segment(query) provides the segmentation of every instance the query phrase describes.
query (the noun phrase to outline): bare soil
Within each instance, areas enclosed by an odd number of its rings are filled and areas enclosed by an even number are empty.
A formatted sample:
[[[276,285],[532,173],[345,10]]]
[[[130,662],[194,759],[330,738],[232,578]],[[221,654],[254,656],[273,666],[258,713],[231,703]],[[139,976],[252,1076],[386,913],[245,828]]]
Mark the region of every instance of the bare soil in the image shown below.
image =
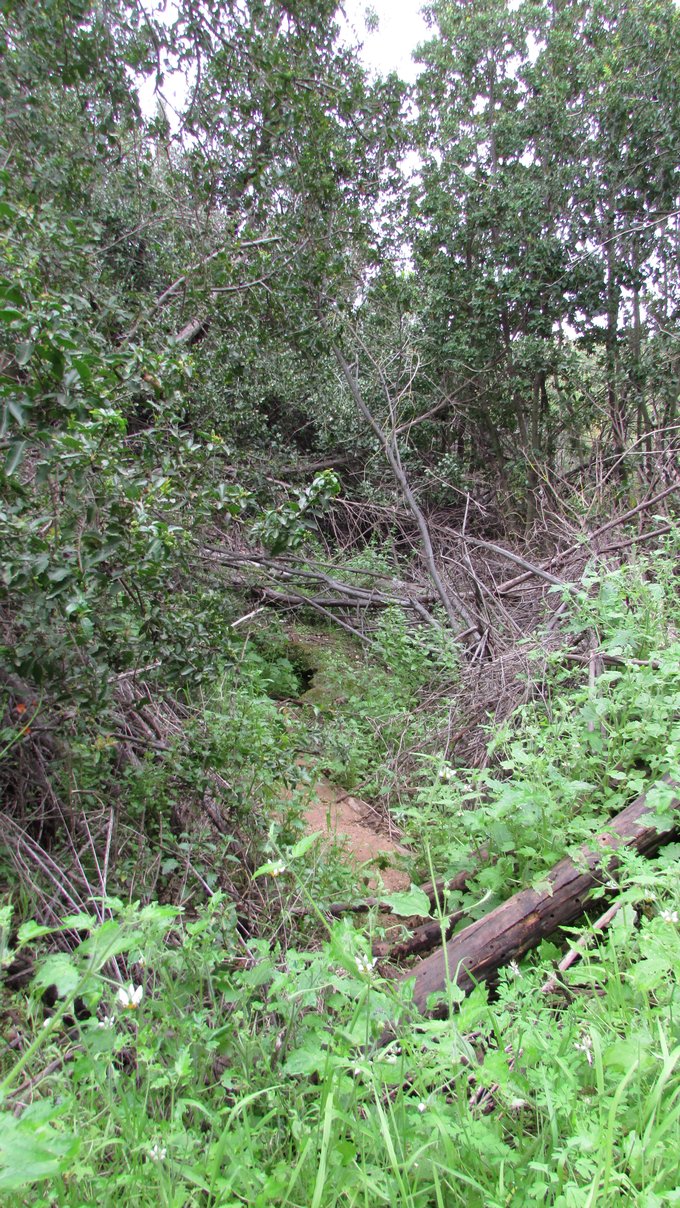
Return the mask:
[[[322,778],[314,787],[312,798],[306,810],[308,833],[325,832],[330,842],[339,843],[345,848],[348,862],[357,868],[357,886],[371,890],[379,889],[381,883],[389,893],[409,888],[410,877],[399,868],[400,857],[409,855],[407,848],[400,845],[392,827],[388,827],[382,815],[368,803],[351,795]]]

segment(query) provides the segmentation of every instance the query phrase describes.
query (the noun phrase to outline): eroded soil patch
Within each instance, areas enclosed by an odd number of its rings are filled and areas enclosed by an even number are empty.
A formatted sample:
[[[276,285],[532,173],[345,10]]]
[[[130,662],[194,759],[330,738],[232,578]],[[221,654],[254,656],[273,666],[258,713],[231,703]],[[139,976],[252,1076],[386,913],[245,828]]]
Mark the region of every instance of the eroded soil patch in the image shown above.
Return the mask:
[[[341,844],[345,849],[347,862],[357,868],[357,886],[361,891],[378,889],[381,881],[388,893],[409,888],[410,877],[399,868],[401,857],[409,855],[408,850],[389,834],[383,817],[367,803],[334,786],[323,777],[314,786],[312,798],[305,811],[308,832],[313,833],[319,831],[326,835],[329,841]]]

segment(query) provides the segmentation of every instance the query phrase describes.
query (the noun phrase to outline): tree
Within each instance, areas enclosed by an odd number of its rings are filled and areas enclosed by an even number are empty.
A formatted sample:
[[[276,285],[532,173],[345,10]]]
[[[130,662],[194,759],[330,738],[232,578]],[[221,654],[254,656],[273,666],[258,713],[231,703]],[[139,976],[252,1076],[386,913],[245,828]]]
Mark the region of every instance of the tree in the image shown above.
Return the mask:
[[[423,346],[438,390],[451,401],[451,437],[462,452],[466,424],[500,464],[512,462],[517,441],[527,467],[529,498],[550,465],[564,421],[557,393],[568,388],[573,349],[603,346],[608,412],[619,455],[626,441],[625,394],[634,385],[640,424],[647,424],[641,371],[645,316],[654,310],[653,272],[677,208],[677,176],[671,148],[678,118],[674,87],[678,13],[671,3],[608,5],[488,2],[482,5],[443,0],[426,10],[438,33],[419,52],[425,68],[419,80],[416,140],[423,159],[421,181],[412,198],[411,234],[416,270],[422,283]]]

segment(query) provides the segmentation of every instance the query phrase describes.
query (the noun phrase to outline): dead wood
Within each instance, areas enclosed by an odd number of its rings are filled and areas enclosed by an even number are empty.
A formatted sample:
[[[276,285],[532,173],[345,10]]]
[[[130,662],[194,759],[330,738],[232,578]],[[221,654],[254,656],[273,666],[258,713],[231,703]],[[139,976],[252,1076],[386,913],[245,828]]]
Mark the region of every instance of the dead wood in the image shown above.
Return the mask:
[[[336,360],[358,410],[376,436],[416,523],[420,536],[423,560],[453,630],[457,632],[460,622],[465,626],[473,626],[475,631],[481,636],[482,627],[460,598],[455,596],[445,585],[437,566],[427,521],[416,499],[402,466],[396,436],[388,437],[375,419],[366,404],[353,373],[341,352],[337,347],[334,351]]]
[[[346,468],[355,465],[357,460],[356,454],[348,454],[338,453],[317,461],[281,466],[278,472],[287,478],[293,478],[321,472],[325,470]]]
[[[542,567],[533,569],[504,582],[498,585],[496,589],[498,594],[504,594],[525,582],[540,570],[543,575],[572,555],[583,551],[587,544],[591,546],[594,541],[612,529],[626,523],[635,516],[649,509],[670,495],[680,490],[680,484],[675,483],[657,494],[589,533],[584,534],[585,542],[579,541],[558,552],[546,563]]]
[[[568,970],[581,956],[594,936],[596,932],[604,930],[623,907],[624,901],[620,899],[607,909],[592,925],[592,932],[582,934],[573,946],[558,964],[556,973],[551,976],[541,987],[541,993],[552,993],[559,988],[559,974]]]
[[[658,659],[639,659],[623,655],[615,655],[596,650],[586,654],[581,654],[574,652],[560,652],[560,658],[565,661],[582,665],[588,665],[593,654],[604,666],[621,667],[649,667],[656,670],[661,666]]]
[[[445,991],[448,976],[453,983],[466,992],[510,962],[518,959],[559,928],[575,921],[584,911],[588,898],[594,889],[604,886],[619,862],[615,852],[622,847],[651,856],[677,832],[677,816],[667,831],[658,831],[652,822],[653,812],[648,805],[645,792],[611,820],[607,829],[581,847],[579,863],[565,857],[545,877],[545,889],[528,888],[517,893],[488,914],[465,928],[451,939],[444,948],[427,957],[415,970],[402,975],[401,981],[415,977],[413,1002],[422,1013],[426,1012],[428,996]],[[677,809],[680,797],[673,795],[672,808]],[[438,1006],[436,1014],[445,1014],[446,1007]],[[666,776],[665,781],[675,789],[677,785]]]
[[[470,855],[470,866],[463,869],[451,878],[439,879],[434,882],[428,882],[421,886],[422,891],[427,895],[431,909],[437,909],[441,904],[445,893],[461,892],[472,878],[489,859],[488,851],[484,849]],[[337,918],[344,913],[361,913],[375,907],[390,910],[389,902],[385,898],[377,897],[367,897],[354,902],[333,903],[323,907],[323,912]],[[439,933],[439,922],[437,928]]]
[[[465,912],[460,910],[453,913],[445,919],[443,926],[438,919],[416,927],[408,937],[395,943],[384,942],[373,944],[373,955],[377,957],[382,961],[401,961],[408,957],[432,950],[442,939],[442,933],[445,940],[449,940],[456,925],[464,916]]]
[[[253,590],[259,588],[272,603],[297,607],[358,609],[379,608],[398,606],[406,610],[413,610],[423,621],[440,630],[440,624],[424,605],[432,599],[421,588],[403,582],[393,591],[380,590],[374,587],[364,588],[336,578],[314,564],[293,568],[284,561],[256,552],[231,551],[206,548],[200,552],[212,562],[236,569],[242,567],[258,572],[266,579],[294,584],[291,592],[282,592],[242,576],[232,578],[230,586]],[[321,586],[326,595],[306,595],[295,586],[298,580],[306,580],[317,587]]]

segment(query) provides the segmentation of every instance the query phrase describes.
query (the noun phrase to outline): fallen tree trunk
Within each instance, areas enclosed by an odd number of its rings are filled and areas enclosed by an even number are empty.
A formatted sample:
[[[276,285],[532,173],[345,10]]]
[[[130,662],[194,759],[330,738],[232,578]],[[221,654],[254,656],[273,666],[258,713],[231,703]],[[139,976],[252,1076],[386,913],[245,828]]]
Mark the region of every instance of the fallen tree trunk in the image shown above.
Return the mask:
[[[589,896],[593,890],[606,884],[619,862],[616,851],[625,847],[650,856],[678,832],[678,815],[671,816],[668,830],[660,831],[653,824],[654,813],[646,792],[610,821],[608,829],[580,848],[581,858],[577,863],[565,857],[545,876],[546,889],[523,889],[485,916],[462,930],[418,966],[402,976],[403,982],[415,977],[413,1002],[422,1013],[426,1012],[428,996],[445,991],[448,976],[453,983],[466,992],[510,962],[518,959],[559,928],[575,921],[584,911]],[[676,810],[680,800],[677,783],[665,776],[664,780],[672,793],[672,810]],[[446,1005],[437,1007],[435,1014],[445,1014]]]

